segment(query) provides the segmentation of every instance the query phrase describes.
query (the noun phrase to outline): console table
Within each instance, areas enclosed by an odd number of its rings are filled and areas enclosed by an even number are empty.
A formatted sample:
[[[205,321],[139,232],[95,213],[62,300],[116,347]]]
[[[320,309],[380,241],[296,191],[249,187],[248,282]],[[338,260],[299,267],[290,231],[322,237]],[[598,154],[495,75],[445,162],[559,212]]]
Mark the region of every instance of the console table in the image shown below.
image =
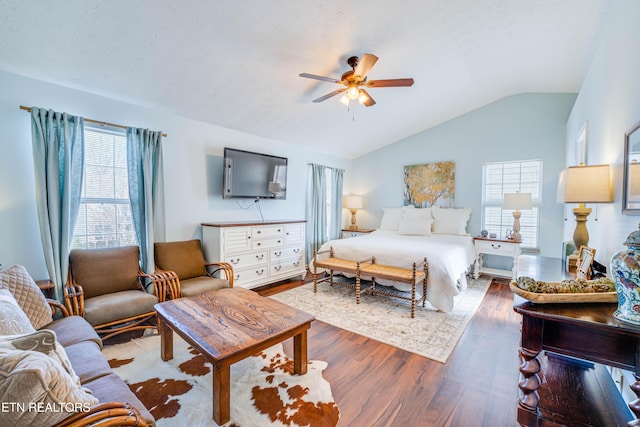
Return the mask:
[[[640,327],[624,324],[613,317],[617,304],[602,303],[580,304],[534,304],[514,295],[514,310],[523,316],[520,354],[521,359],[519,388],[521,392],[518,402],[518,423],[523,426],[556,425],[589,426],[640,426],[640,399],[633,402],[627,407],[606,368],[590,362],[631,370],[635,373],[636,381],[630,388],[640,397]]]

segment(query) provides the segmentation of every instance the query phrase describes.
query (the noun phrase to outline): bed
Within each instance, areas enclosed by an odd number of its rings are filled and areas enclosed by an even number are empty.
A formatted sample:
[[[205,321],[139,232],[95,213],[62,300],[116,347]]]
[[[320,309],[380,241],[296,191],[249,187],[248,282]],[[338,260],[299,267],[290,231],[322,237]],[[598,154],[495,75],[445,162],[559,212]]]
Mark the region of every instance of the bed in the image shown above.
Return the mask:
[[[362,236],[328,241],[322,245],[319,251],[327,251],[332,247],[336,258],[352,260],[363,260],[374,256],[378,264],[411,269],[413,262],[419,262],[427,256],[428,264],[427,301],[437,309],[447,312],[452,311],[455,296],[467,289],[466,275],[476,260],[476,255],[472,237],[464,232],[464,227],[456,233],[441,233],[431,232],[431,223],[429,223],[429,232],[419,234],[404,227],[386,223],[383,216],[381,228]],[[410,285],[401,283],[380,281],[382,285],[394,287],[402,291],[410,291]],[[416,213],[427,209],[414,209]],[[402,216],[406,223],[406,215]],[[453,231],[440,229],[439,231]]]

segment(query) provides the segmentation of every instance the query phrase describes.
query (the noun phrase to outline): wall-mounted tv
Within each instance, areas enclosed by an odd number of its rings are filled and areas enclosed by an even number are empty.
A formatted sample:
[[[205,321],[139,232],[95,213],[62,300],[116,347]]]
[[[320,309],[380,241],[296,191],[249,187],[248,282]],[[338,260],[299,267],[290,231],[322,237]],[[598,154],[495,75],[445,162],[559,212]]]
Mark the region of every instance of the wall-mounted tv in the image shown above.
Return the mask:
[[[223,198],[286,199],[287,158],[224,147],[224,156]]]

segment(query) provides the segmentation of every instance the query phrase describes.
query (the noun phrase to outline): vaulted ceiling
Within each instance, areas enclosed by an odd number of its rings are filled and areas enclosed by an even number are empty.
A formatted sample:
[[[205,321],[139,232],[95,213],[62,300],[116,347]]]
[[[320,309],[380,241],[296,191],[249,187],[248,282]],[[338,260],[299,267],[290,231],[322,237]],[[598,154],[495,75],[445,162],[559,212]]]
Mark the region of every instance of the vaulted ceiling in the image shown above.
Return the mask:
[[[596,36],[607,7],[608,0],[299,0],[194,0],[182,1],[160,0],[0,0],[0,69],[169,112],[291,144],[351,159],[509,95],[527,92],[578,92],[597,44]],[[349,68],[345,59],[367,53],[380,57],[368,79],[415,78],[415,84],[408,88],[373,88],[368,91],[378,104],[368,108],[357,106],[348,111],[335,96],[319,104],[311,101],[340,87],[334,83],[300,78],[302,72],[339,78]]]

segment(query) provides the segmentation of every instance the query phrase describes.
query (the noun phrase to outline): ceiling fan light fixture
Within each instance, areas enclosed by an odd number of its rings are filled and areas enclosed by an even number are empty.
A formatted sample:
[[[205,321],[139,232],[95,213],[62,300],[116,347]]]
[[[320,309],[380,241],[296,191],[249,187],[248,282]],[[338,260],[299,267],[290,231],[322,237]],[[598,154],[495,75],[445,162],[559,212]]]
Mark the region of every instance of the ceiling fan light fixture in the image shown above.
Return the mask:
[[[349,105],[350,100],[346,93],[338,100],[342,103],[342,104],[348,107]]]
[[[366,102],[370,99],[364,92],[360,91],[360,95],[358,97],[358,101],[360,105],[364,104]]]
[[[357,100],[360,94],[360,91],[357,85],[350,85],[347,90],[346,93],[347,97],[351,100]]]

